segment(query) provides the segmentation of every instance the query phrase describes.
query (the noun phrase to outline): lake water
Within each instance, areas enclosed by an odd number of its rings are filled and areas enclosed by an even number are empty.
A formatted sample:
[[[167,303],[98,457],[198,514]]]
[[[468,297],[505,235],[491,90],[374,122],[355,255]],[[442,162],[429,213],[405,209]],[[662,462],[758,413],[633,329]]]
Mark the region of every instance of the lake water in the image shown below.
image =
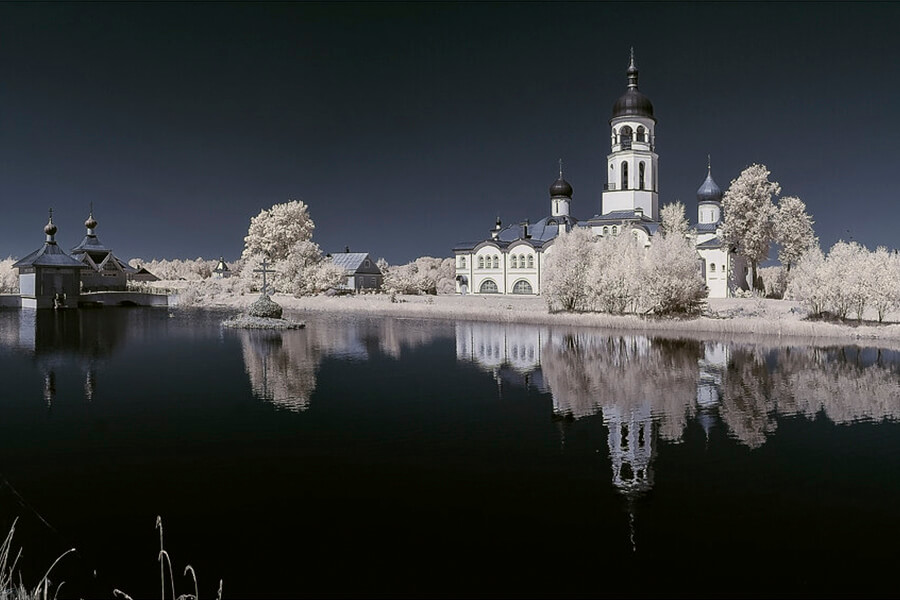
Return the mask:
[[[223,313],[156,309],[102,309],[54,313],[0,312],[0,527],[4,533],[18,515],[16,539],[26,583],[33,584],[62,550],[77,547],[54,571],[63,596],[111,597],[114,587],[137,597],[160,597],[157,515],[161,515],[176,574],[176,594],[194,591],[182,572],[188,563],[198,572],[201,596],[213,597],[221,577],[226,597],[369,596],[896,595],[900,497],[900,354],[871,348],[740,345],[562,328],[381,318],[307,317],[308,329],[281,333],[222,330]]]

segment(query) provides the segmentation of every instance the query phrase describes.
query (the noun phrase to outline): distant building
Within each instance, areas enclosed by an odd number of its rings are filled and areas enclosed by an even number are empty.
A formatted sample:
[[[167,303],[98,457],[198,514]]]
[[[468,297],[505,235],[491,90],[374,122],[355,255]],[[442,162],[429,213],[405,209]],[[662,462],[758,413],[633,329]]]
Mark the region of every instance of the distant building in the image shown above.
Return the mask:
[[[344,252],[327,255],[336,265],[344,269],[345,279],[344,288],[355,291],[374,290],[379,290],[383,283],[384,277],[379,268],[367,252],[350,252],[349,248]]]
[[[144,267],[138,267],[134,273],[128,273],[128,281],[150,282],[159,281],[161,279],[150,272]]]
[[[222,256],[220,256],[220,259],[213,271],[214,278],[218,279],[222,279],[231,277],[232,273]]]
[[[81,272],[88,269],[87,265],[66,253],[60,248],[54,238],[58,229],[52,221],[52,211],[48,222],[44,229],[46,236],[45,245],[12,265],[19,270],[19,284],[22,307],[35,309],[65,307],[77,307],[81,289]]]
[[[115,256],[112,251],[101,243],[95,233],[97,222],[94,218],[91,210],[89,217],[85,222],[87,232],[80,244],[71,250],[72,256],[90,268],[83,270],[81,277],[82,290],[86,292],[97,291],[120,291],[126,289],[128,276],[135,274],[137,270]]]

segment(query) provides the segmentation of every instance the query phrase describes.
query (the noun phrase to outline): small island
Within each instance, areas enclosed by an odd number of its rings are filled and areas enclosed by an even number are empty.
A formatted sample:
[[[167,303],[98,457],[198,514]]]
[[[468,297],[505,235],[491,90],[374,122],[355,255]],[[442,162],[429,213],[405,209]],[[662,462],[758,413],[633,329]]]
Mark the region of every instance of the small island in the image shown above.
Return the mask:
[[[291,329],[299,329],[305,327],[305,323],[282,319],[283,308],[269,297],[266,279],[266,274],[272,272],[268,267],[267,260],[263,260],[260,268],[255,270],[262,273],[263,279],[263,289],[260,297],[249,306],[246,313],[234,318],[223,321],[222,326],[229,328],[286,330]]]

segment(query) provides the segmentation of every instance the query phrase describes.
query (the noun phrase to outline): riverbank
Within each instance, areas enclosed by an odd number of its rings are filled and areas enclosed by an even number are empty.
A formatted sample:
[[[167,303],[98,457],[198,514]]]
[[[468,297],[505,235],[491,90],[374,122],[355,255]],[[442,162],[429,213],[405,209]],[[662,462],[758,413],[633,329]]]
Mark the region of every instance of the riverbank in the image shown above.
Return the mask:
[[[835,323],[806,320],[807,311],[800,302],[757,298],[739,299],[711,299],[701,317],[656,319],[632,315],[613,315],[594,313],[550,313],[544,300],[538,297],[492,296],[396,296],[394,302],[387,294],[299,297],[276,293],[272,298],[295,318],[302,319],[303,313],[327,313],[482,321],[498,323],[517,323],[590,327],[608,329],[666,333],[704,337],[758,337],[825,338],[855,343],[878,340],[900,342],[900,313],[888,314],[885,325],[874,323],[874,314],[865,316],[871,320],[860,324]],[[257,294],[237,295],[213,294],[193,299],[195,306],[243,309],[258,298]]]

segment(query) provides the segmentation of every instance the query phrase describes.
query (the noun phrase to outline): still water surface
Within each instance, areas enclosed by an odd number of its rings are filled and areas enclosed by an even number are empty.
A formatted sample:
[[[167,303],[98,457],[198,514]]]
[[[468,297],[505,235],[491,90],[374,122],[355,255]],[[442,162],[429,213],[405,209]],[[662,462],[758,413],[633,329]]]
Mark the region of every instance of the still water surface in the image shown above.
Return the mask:
[[[381,318],[311,317],[305,330],[280,333],[222,330],[220,312],[104,309],[63,313],[0,312],[0,526],[5,533],[15,516],[26,584],[33,580],[67,547],[79,548],[57,568],[63,596],[109,597],[116,587],[136,597],[160,596],[156,515],[163,516],[167,549],[175,564],[177,594],[194,590],[180,572],[190,563],[199,575],[201,596],[213,597],[221,577],[226,597],[437,595],[473,596],[611,595],[896,595],[900,496],[900,354],[879,349],[760,346],[605,333],[597,330]]]

